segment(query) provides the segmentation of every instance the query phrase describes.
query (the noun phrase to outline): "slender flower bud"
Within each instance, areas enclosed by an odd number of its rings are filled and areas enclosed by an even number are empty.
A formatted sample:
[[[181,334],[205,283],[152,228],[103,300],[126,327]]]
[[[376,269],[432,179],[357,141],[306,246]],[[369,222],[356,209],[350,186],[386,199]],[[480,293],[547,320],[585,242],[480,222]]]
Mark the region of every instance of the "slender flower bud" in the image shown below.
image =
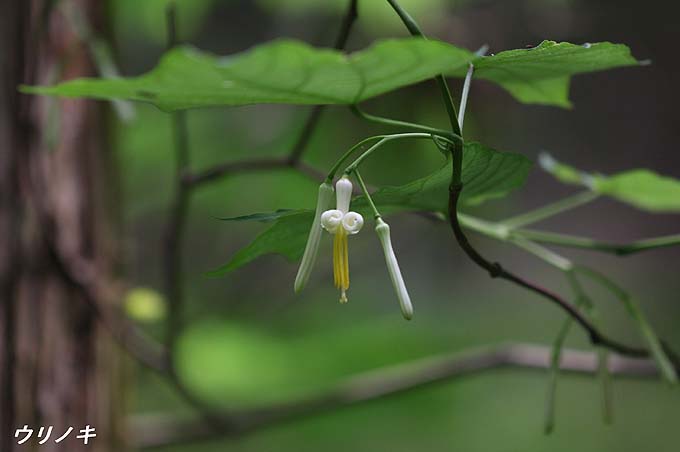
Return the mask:
[[[298,293],[303,289],[308,280],[317,257],[321,233],[321,219],[322,213],[331,206],[334,191],[331,184],[325,182],[319,185],[317,203],[314,218],[309,234],[308,239],[298,272],[295,280],[294,287],[295,292]]]
[[[380,218],[377,218],[375,230],[382,245],[389,274],[396,292],[401,308],[402,313],[405,319],[410,320],[413,315],[413,307],[402,276],[391,242],[389,225]]]
[[[344,214],[348,212],[352,195],[352,191],[353,187],[352,183],[348,177],[344,176],[336,182],[336,208]]]

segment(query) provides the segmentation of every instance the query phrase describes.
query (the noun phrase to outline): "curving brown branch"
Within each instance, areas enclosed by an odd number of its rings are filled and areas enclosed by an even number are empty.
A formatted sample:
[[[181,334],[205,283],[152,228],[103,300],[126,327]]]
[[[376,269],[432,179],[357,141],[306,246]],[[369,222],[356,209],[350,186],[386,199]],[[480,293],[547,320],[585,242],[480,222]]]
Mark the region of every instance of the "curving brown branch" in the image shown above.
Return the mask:
[[[572,304],[560,296],[537,284],[523,278],[507,270],[497,262],[492,262],[483,257],[469,242],[459,222],[457,212],[457,204],[463,186],[460,184],[451,188],[449,198],[449,221],[456,240],[460,247],[473,262],[488,272],[490,277],[504,279],[539,295],[549,300],[557,305],[562,309],[572,318],[588,333],[591,343],[605,347],[624,355],[635,357],[647,357],[651,355],[648,350],[629,346],[618,342],[606,336]],[[676,361],[675,366],[680,370],[680,366]]]
[[[504,279],[541,296],[556,304],[578,323],[588,333],[591,343],[608,348],[621,354],[636,357],[650,357],[650,352],[645,349],[628,346],[610,338],[603,333],[575,307],[565,299],[535,283],[519,276],[505,269],[497,262],[492,262],[483,257],[469,242],[460,225],[457,214],[458,200],[463,188],[460,178],[463,147],[461,142],[456,142],[453,151],[453,172],[449,195],[448,211],[449,222],[458,245],[474,263],[488,272],[491,277]],[[412,36],[425,37],[417,23],[399,4],[397,0],[387,0]],[[442,90],[442,96],[444,100],[454,133],[461,136],[456,114],[452,104],[450,93],[443,76],[439,76],[435,79]],[[680,360],[674,352],[664,343],[665,348],[676,370],[680,372]]]

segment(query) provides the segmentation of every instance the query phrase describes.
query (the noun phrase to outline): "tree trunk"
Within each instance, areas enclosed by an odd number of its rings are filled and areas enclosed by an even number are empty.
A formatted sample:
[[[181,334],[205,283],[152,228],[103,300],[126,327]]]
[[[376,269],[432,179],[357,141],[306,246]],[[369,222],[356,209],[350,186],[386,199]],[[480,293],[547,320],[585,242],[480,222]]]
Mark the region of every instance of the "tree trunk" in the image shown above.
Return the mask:
[[[114,254],[110,224],[110,166],[101,105],[81,100],[65,100],[23,95],[16,92],[19,84],[49,84],[57,79],[94,75],[87,46],[79,41],[57,4],[71,2],[96,29],[103,19],[103,3],[84,0],[1,0],[0,19],[0,175],[0,418],[0,451],[121,451],[120,420],[122,397],[116,393],[120,380],[120,360],[106,333],[98,324],[92,303],[106,304],[100,289],[86,294],[77,280],[84,275],[93,278],[96,288],[110,286]],[[18,447],[14,432],[25,425],[34,430],[30,440]],[[97,436],[86,445],[76,436],[88,425],[95,427]],[[75,429],[59,444],[54,442],[71,427]],[[51,425],[51,438],[39,446]],[[42,438],[38,438],[39,427],[45,427]]]

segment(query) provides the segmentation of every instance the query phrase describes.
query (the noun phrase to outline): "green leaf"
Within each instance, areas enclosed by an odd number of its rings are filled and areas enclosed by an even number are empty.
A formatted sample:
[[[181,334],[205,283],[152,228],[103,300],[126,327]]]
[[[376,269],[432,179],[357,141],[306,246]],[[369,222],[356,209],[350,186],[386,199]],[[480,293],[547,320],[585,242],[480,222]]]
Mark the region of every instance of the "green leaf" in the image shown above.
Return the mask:
[[[280,254],[292,261],[299,260],[303,253],[308,233],[313,220],[314,212],[306,210],[288,211],[285,215],[279,217],[270,227],[260,234],[247,246],[236,253],[229,262],[215,270],[206,273],[207,276],[218,277],[245,265],[249,263],[258,257],[267,254]],[[266,217],[266,214],[255,214],[251,219]]]
[[[229,217],[219,218],[219,220],[226,221],[247,221],[270,222],[286,216],[298,214],[301,211],[293,209],[279,209],[273,212],[263,213],[258,213],[234,217]]]
[[[542,167],[564,183],[582,185],[597,193],[611,197],[639,208],[653,212],[680,212],[680,180],[660,175],[648,169],[635,169],[609,176],[582,172],[572,167],[559,162],[547,154],[542,154],[539,159]]]
[[[334,50],[313,48],[296,40],[276,40],[228,57],[218,57],[191,47],[173,49],[164,55],[156,68],[141,77],[112,79],[78,79],[47,87],[22,87],[22,92],[70,97],[87,97],[99,99],[127,99],[151,103],[166,111],[189,108],[213,106],[232,106],[261,103],[309,104],[354,104],[443,73],[463,78],[470,62],[475,64],[475,76],[499,84],[520,101],[569,107],[568,90],[570,75],[638,64],[626,46],[607,42],[583,46],[545,41],[535,48],[506,51],[493,56],[477,57],[468,51],[440,41],[417,38],[381,40],[367,49],[348,55]]]
[[[571,107],[568,97],[570,76],[575,74],[599,71],[617,67],[639,65],[638,61],[632,57],[629,48],[624,45],[605,42],[591,44],[577,45],[565,42],[544,41],[535,48],[504,51],[495,55],[477,58],[474,62],[475,68],[475,77],[485,79],[498,84],[508,91],[520,102],[553,105],[563,107]],[[455,75],[464,76],[459,70]]]
[[[241,105],[262,103],[311,104],[353,104],[407,85],[425,80],[439,73],[467,64],[472,54],[467,51],[442,42],[415,38],[380,41],[368,48],[348,56],[335,50],[318,49],[294,40],[277,40],[228,57],[220,58],[190,47],[184,47],[169,51],[152,71],[140,77],[114,80],[80,79],[49,87],[23,87],[24,92],[72,97],[90,97],[100,99],[127,99],[149,102],[166,111],[188,108],[224,105]]]
[[[512,190],[521,186],[525,181],[532,164],[527,158],[520,154],[497,151],[474,142],[467,142],[464,148],[462,168],[463,189],[460,199],[462,205],[476,205],[490,199],[502,197]],[[448,197],[452,171],[450,158],[443,167],[429,175],[401,186],[380,188],[372,196],[379,209],[385,206],[396,206],[413,210],[420,210],[446,212],[448,208]]]
[[[499,152],[477,143],[465,143],[462,178],[464,186],[460,201],[464,204],[473,205],[494,198],[501,197],[524,183],[531,164],[527,158],[519,154]],[[259,235],[247,246],[236,253],[229,262],[217,269],[208,273],[208,276],[221,276],[240,267],[265,254],[280,254],[292,261],[300,260],[313,219],[313,212],[308,210],[279,210],[272,213],[260,213],[232,218],[227,220],[244,221],[275,221],[271,226]],[[373,194],[373,198],[383,214],[406,210],[423,211],[446,211],[448,202],[448,188],[451,177],[451,165],[450,159],[443,167],[426,177],[401,186],[381,188]],[[362,213],[367,219],[371,215],[365,200],[361,195],[353,201],[352,209]]]
[[[601,177],[596,180],[595,191],[611,196],[640,208],[660,212],[680,212],[680,181],[669,177],[662,176],[652,171],[645,169],[636,169],[617,174],[609,177]]]

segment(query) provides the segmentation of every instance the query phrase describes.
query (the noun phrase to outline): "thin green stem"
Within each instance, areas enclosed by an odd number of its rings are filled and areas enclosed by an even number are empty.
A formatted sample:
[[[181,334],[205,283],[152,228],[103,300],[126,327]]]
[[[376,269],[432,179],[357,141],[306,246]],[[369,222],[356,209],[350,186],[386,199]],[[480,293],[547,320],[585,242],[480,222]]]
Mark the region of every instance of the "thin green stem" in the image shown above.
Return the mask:
[[[552,432],[555,422],[555,405],[557,382],[559,374],[562,351],[567,337],[573,323],[573,318],[567,317],[564,321],[553,343],[551,358],[550,376],[547,391],[544,433],[548,434]],[[598,375],[601,386],[601,404],[604,423],[610,423],[612,418],[611,409],[611,380],[607,365],[608,353],[604,348],[598,348]],[[564,272],[576,298],[575,307],[584,308],[589,314],[594,324],[597,318],[597,314],[593,303],[573,271],[574,270]]]
[[[440,88],[445,105],[454,135],[462,136],[457,117],[456,109],[451,96],[449,88],[443,75],[437,75],[435,79]],[[407,28],[411,35],[425,38],[425,36],[422,32],[416,21],[400,6],[396,0],[387,0]]]
[[[639,240],[633,242],[620,244],[596,240],[590,238],[564,234],[528,229],[518,229],[511,232],[536,242],[580,249],[586,249],[614,254],[622,256],[633,254],[654,249],[680,245],[680,234],[671,235]]]
[[[375,140],[381,140],[388,136],[386,135],[375,135],[362,140],[353,146],[347,151],[336,161],[331,169],[328,174],[326,180],[329,182],[331,182],[340,168],[343,163],[358,149],[365,144]]]
[[[378,149],[388,142],[403,139],[432,139],[432,135],[428,133],[404,133],[385,136],[378,142],[365,151],[350,164],[345,168],[344,172],[347,174],[351,174],[358,166]],[[449,142],[451,141],[443,137],[438,137],[441,139]]]
[[[376,219],[381,217],[381,215],[376,207],[364,181],[359,172],[356,168],[353,173],[357,180],[368,202],[368,203],[372,210]]]
[[[505,224],[490,222],[461,213],[458,213],[458,220],[463,227],[470,229],[501,241],[512,243],[538,257],[553,266],[563,271],[571,271],[573,268],[573,263],[568,259],[532,241],[522,237],[513,235],[513,231],[508,228]]]
[[[590,268],[582,266],[577,266],[574,270],[588,277],[609,291],[618,299],[622,302],[631,317],[635,322],[643,338],[647,343],[652,355],[655,360],[660,371],[664,377],[669,383],[673,384],[677,382],[677,375],[674,366],[666,352],[663,346],[650,325],[646,317],[636,302],[630,294],[603,274]]]
[[[591,191],[585,191],[539,208],[502,221],[502,223],[511,228],[516,228],[535,223],[555,215],[577,207],[588,203],[596,199],[600,195]]]
[[[363,119],[372,122],[394,127],[399,127],[408,129],[419,132],[429,133],[433,135],[445,137],[454,140],[461,140],[461,137],[449,131],[424,125],[378,116],[367,113],[360,109],[357,105],[354,105],[349,108],[354,114]]]
[[[547,435],[553,431],[555,423],[555,402],[558,376],[563,346],[572,324],[572,319],[568,316],[561,326],[553,343],[551,354],[550,363],[549,379],[546,398],[545,412],[544,431]]]
[[[611,374],[608,367],[609,355],[609,351],[603,348],[598,348],[598,366],[597,373],[601,388],[601,405],[602,419],[605,424],[611,424],[613,420],[613,395],[611,379]]]
[[[572,270],[575,265],[568,259],[539,244],[523,238],[510,235],[508,241],[530,253],[533,254],[551,265],[563,271],[568,272]]]
[[[501,241],[507,241],[509,236],[509,230],[501,224],[488,221],[475,217],[459,212],[457,215],[459,221],[461,225],[467,228],[483,234]]]

